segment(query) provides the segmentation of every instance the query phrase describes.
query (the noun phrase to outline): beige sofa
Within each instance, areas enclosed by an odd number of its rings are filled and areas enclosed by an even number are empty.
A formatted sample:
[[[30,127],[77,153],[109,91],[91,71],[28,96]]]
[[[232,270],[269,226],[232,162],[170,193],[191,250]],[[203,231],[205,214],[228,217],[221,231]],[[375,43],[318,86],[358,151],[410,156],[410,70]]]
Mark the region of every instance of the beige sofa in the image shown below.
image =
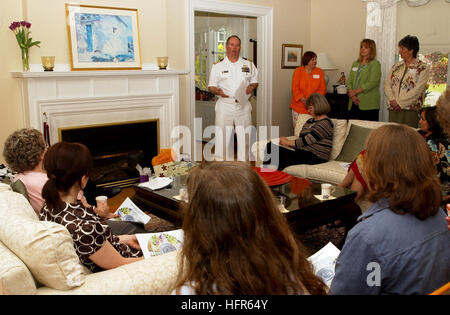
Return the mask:
[[[178,269],[178,252],[174,252],[126,265],[110,270],[95,273],[91,273],[81,264],[75,251],[72,239],[68,231],[61,225],[51,222],[41,222],[28,202],[23,195],[13,192],[8,185],[0,183],[0,294],[38,294],[42,295],[55,294],[169,294],[175,281]]]
[[[325,182],[337,185],[346,177],[348,164],[355,156],[347,154],[347,159],[340,161],[336,160],[340,155],[348,138],[347,145],[350,141],[349,136],[353,124],[361,129],[375,129],[381,126],[390,123],[384,122],[378,122],[359,120],[331,119],[334,125],[333,136],[333,145],[330,160],[325,163],[313,165],[301,164],[287,167],[283,171],[291,175],[304,178],[318,182]],[[265,147],[269,141],[262,141],[252,144],[252,152],[256,159],[255,165],[260,167],[263,163]],[[312,116],[305,114],[299,116],[295,129],[294,134],[298,135],[304,124]],[[367,209],[370,204],[365,200],[362,200],[359,204],[363,211]],[[297,136],[290,136],[289,139],[295,139]],[[360,147],[364,146],[363,142]],[[354,126],[353,132],[356,128]]]

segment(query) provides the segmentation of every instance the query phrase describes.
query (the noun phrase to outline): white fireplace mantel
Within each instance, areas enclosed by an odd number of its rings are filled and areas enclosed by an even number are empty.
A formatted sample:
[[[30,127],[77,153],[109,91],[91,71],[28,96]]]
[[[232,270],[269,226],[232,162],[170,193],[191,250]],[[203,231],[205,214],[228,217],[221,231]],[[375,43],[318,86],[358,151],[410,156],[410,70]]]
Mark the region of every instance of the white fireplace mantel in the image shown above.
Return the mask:
[[[59,141],[58,132],[60,128],[76,127],[154,119],[159,119],[160,148],[172,146],[171,132],[179,123],[179,76],[187,74],[186,70],[106,70],[104,71],[71,71],[49,72],[11,72],[12,77],[22,80],[22,99],[25,125],[43,131],[43,124],[45,120],[49,125],[50,142],[55,143]]]
[[[165,76],[179,75],[188,74],[188,70],[104,70],[102,71],[58,71],[60,72],[52,71],[46,71],[24,72],[11,72],[11,75],[16,78],[45,78],[68,77],[77,77],[118,76],[122,77],[127,76],[146,76],[150,75]]]

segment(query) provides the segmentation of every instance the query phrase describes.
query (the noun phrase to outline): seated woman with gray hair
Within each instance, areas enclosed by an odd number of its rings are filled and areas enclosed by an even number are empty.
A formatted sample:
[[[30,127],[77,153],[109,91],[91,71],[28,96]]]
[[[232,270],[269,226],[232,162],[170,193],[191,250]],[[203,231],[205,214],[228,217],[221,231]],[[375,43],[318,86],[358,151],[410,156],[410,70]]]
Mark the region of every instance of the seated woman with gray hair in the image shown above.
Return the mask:
[[[278,146],[271,142],[267,145],[266,150],[265,164],[271,164],[278,167],[277,169],[282,170],[290,165],[305,164],[317,164],[326,162],[329,160],[332,148],[333,130],[333,124],[330,118],[326,115],[331,109],[329,104],[324,96],[314,92],[306,101],[306,106],[309,113],[312,117],[306,121],[297,139],[291,140],[285,137],[280,137]],[[271,156],[278,151],[278,161],[276,161],[277,156]]]
[[[43,167],[43,159],[46,149],[46,145],[42,133],[35,129],[31,129],[23,128],[12,133],[7,139],[4,145],[3,154],[6,162],[11,169],[17,173],[14,178],[13,182],[20,180],[26,187],[28,198],[37,215],[38,215],[43,203],[43,199],[41,193],[42,187],[47,180],[47,175]]]

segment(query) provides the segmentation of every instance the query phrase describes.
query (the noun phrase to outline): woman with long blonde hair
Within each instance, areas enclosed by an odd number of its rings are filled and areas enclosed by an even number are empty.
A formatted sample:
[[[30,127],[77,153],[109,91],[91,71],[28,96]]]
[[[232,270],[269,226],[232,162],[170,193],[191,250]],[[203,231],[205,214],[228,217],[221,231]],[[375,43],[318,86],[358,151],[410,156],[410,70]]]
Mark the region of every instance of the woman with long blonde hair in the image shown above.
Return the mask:
[[[325,294],[325,286],[321,280],[314,275],[312,267],[303,254],[292,234],[286,220],[279,210],[277,205],[269,188],[259,175],[247,164],[240,162],[212,162],[198,167],[191,171],[187,180],[188,202],[184,209],[183,227],[185,240],[181,253],[182,257],[180,270],[174,293],[181,294],[232,294],[249,295],[272,294]]]
[[[354,119],[378,121],[379,117],[380,99],[380,93],[381,67],[380,63],[376,58],[376,43],[371,39],[363,39],[360,44],[359,58],[352,64],[349,75],[348,80],[346,84],[349,98],[349,103],[348,107],[350,119]]]

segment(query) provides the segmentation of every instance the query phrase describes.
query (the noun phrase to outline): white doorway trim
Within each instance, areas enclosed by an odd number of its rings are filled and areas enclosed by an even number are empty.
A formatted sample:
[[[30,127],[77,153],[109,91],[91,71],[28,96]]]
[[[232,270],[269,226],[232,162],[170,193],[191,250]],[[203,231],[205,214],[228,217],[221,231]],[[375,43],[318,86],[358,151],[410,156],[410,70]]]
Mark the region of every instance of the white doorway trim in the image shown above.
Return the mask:
[[[189,69],[188,89],[190,93],[189,106],[190,123],[191,131],[194,131],[195,105],[195,61],[195,27],[194,23],[195,19],[195,11],[200,11],[224,14],[248,16],[257,18],[257,39],[258,43],[257,52],[258,56],[257,65],[259,76],[259,83],[257,101],[257,113],[256,122],[257,126],[266,126],[270,127],[272,124],[272,101],[273,49],[273,8],[224,1],[210,0],[188,0],[188,14],[187,51],[187,62]]]

